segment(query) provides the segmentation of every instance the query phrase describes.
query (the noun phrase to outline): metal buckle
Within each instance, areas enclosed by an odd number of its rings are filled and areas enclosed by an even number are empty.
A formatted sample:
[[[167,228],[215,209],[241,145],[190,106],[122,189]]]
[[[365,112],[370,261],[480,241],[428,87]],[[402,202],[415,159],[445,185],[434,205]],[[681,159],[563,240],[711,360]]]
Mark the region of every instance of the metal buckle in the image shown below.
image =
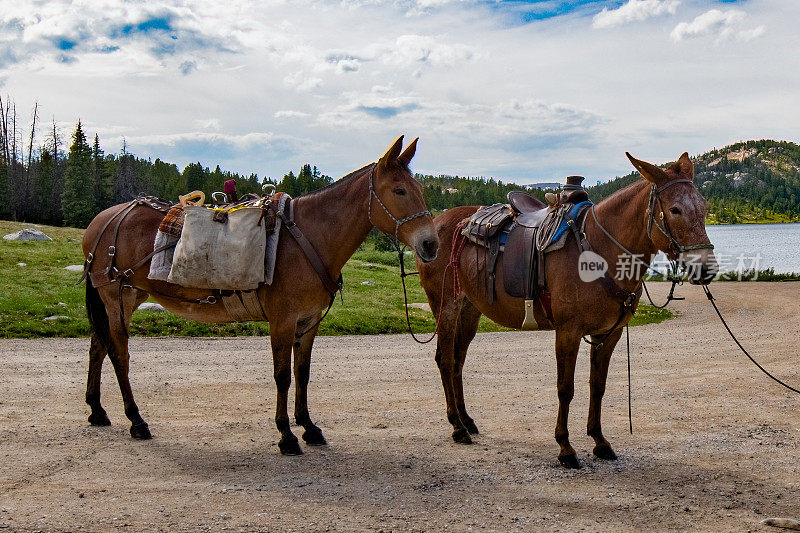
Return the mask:
[[[86,260],[87,263],[91,263],[93,261],[94,257],[92,253],[89,253]]]
[[[122,277],[129,278],[134,274],[134,272],[131,268],[127,269],[121,274]]]
[[[116,252],[116,249],[114,245],[110,245],[112,246],[109,246],[108,253],[109,256],[114,256]]]

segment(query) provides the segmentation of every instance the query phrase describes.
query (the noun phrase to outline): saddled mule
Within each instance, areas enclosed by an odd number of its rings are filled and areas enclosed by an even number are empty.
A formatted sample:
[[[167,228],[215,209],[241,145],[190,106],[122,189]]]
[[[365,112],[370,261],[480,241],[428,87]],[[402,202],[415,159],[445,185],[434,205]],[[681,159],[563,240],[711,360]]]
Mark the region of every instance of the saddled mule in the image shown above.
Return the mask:
[[[82,246],[86,257],[95,248],[100,251],[90,265],[90,278],[104,280],[97,288],[87,279],[87,308],[93,328],[91,339],[86,399],[92,411],[89,421],[92,425],[109,425],[110,421],[100,402],[101,367],[106,354],[111,358],[120,387],[126,415],[132,423],[130,431],[134,438],[149,439],[151,434],[135,403],[128,375],[129,363],[128,338],[132,312],[150,296],[176,315],[199,321],[220,323],[235,321],[222,303],[211,298],[214,291],[184,288],[174,284],[148,279],[149,262],[132,272],[124,272],[152,252],[157,229],[164,213],[145,205],[137,206],[122,220],[114,243],[108,222],[125,209],[125,204],[106,209],[94,219],[85,232]],[[293,219],[317,253],[332,281],[338,277],[343,266],[374,227],[396,236],[415,251],[421,262],[433,260],[437,256],[438,240],[423,198],[422,189],[407,167],[416,152],[416,139],[402,152],[402,135],[380,159],[325,188],[291,201]],[[303,439],[310,445],[322,445],[326,442],[320,429],[311,420],[306,402],[312,347],[317,330],[317,321],[331,300],[331,290],[325,286],[306,254],[284,224],[281,229],[273,282],[258,289],[258,298],[269,323],[277,392],[276,423],[281,435],[279,447],[283,454],[302,454],[299,442],[290,429],[287,407],[294,351],[294,371],[296,382],[295,421],[304,427]],[[103,273],[110,263],[106,251],[115,246],[116,271],[124,274],[111,284]]]
[[[693,183],[694,169],[688,154],[684,154],[666,170],[627,155],[643,178],[602,201],[585,215],[585,241],[604,258],[619,289],[616,293],[631,296],[627,307],[608,290],[608,283],[581,281],[578,270],[580,251],[572,234],[562,249],[547,254],[545,264],[546,281],[551,297],[552,320],[540,300],[533,310],[538,324],[556,331],[555,344],[559,406],[555,437],[560,446],[559,462],[570,468],[579,468],[580,464],[568,438],[568,408],[574,392],[574,371],[582,336],[589,335],[594,343],[590,356],[590,399],[587,432],[595,441],[594,454],[601,459],[616,459],[615,453],[601,430],[601,405],[611,355],[636,305],[645,269],[640,267],[638,274],[618,280],[614,276],[619,257],[627,254],[605,234],[599,224],[624,247],[648,264],[659,249],[673,259],[692,264],[690,279],[695,284],[708,284],[718,269],[704,225],[707,203]],[[444,388],[448,419],[454,429],[452,437],[456,442],[471,443],[470,433],[478,433],[477,427],[465,408],[462,375],[467,349],[475,335],[481,313],[504,327],[520,328],[525,314],[522,298],[512,298],[503,289],[503,253],[499,258],[496,273],[496,296],[490,304],[486,281],[486,251],[467,241],[457,264],[461,293],[455,296],[453,271],[447,267],[452,254],[454,232],[462,221],[477,211],[478,207],[460,207],[449,210],[433,220],[441,243],[438,259],[432,262],[418,264],[422,283],[438,323],[436,358]],[[652,216],[648,212],[648,205],[654,205]]]

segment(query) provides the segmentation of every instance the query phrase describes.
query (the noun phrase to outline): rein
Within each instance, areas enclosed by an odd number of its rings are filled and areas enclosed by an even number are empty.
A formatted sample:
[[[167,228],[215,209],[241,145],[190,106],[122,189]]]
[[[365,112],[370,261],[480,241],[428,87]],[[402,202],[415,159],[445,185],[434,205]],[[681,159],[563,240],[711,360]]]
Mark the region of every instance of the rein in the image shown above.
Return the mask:
[[[755,360],[742,345],[731,330],[717,306],[714,298],[708,286],[704,285],[703,290],[706,296],[711,303],[726,330],[739,348],[749,359],[753,363],[767,376],[779,384],[791,391],[800,394],[800,390],[788,385],[774,376]]]
[[[393,243],[398,254],[398,258],[400,270],[400,276],[403,290],[405,317],[406,315],[407,328],[413,339],[420,344],[426,344],[432,341],[438,331],[438,320],[436,329],[431,337],[425,341],[419,340],[413,331],[410,322],[410,317],[408,309],[408,302],[407,289],[405,281],[406,277],[420,274],[417,272],[405,272],[404,255],[405,246],[400,247],[399,234],[399,230],[402,225],[417,218],[425,216],[432,216],[429,210],[421,211],[400,219],[394,216],[380,199],[375,190],[373,180],[375,166],[372,167],[369,178],[369,191],[370,197],[368,205],[368,218],[370,223],[373,227],[377,227],[372,220],[371,213],[371,208],[373,197],[386,214],[395,224],[395,230],[393,238]],[[381,230],[384,234],[389,235],[388,233]]]

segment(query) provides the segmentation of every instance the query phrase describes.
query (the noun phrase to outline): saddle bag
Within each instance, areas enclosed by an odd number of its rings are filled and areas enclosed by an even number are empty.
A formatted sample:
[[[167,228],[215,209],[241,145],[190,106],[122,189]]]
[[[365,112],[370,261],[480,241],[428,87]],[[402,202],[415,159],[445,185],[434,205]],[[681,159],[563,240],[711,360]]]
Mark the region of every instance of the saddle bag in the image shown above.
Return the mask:
[[[490,242],[513,218],[514,214],[511,208],[508,204],[501,204],[499,203],[479,210],[470,217],[462,230],[462,234],[477,244],[488,246]]]
[[[180,239],[176,245],[168,281],[185,287],[211,289],[247,290],[256,288],[265,281],[265,263],[268,232],[267,224],[264,218],[265,210],[260,207],[243,207],[226,211],[224,216],[220,216],[220,212],[200,206],[188,205],[184,208],[184,222]]]

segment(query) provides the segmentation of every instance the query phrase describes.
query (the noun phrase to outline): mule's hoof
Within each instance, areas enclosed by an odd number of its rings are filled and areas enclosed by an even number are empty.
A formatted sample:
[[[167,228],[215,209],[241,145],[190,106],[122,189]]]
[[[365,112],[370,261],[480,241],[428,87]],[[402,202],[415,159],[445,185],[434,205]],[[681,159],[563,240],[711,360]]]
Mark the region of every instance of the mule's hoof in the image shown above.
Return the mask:
[[[479,431],[476,425],[472,419],[468,419],[468,420],[464,422],[464,424],[470,434],[479,434]]]
[[[327,445],[327,442],[323,435],[322,431],[316,426],[305,431],[302,436],[303,440],[309,445],[314,446],[322,446]]]
[[[472,440],[466,428],[462,427],[453,431],[452,437],[454,442],[462,444],[472,444]]]
[[[93,426],[107,426],[111,425],[111,422],[107,415],[105,411],[100,412],[93,412],[88,418],[88,422]]]
[[[147,422],[142,422],[138,424],[133,424],[130,429],[131,436],[135,439],[147,440],[152,438]]]
[[[583,468],[575,455],[566,455],[564,456],[559,456],[558,459],[561,465],[569,469],[578,469]]]
[[[617,456],[610,445],[607,444],[603,445],[599,445],[595,446],[593,450],[593,454],[598,458],[604,460],[608,460],[612,461],[617,459]]]
[[[281,454],[291,456],[302,455],[303,453],[302,449],[301,449],[297,438],[293,436],[289,437],[291,438],[282,437],[278,444]]]

